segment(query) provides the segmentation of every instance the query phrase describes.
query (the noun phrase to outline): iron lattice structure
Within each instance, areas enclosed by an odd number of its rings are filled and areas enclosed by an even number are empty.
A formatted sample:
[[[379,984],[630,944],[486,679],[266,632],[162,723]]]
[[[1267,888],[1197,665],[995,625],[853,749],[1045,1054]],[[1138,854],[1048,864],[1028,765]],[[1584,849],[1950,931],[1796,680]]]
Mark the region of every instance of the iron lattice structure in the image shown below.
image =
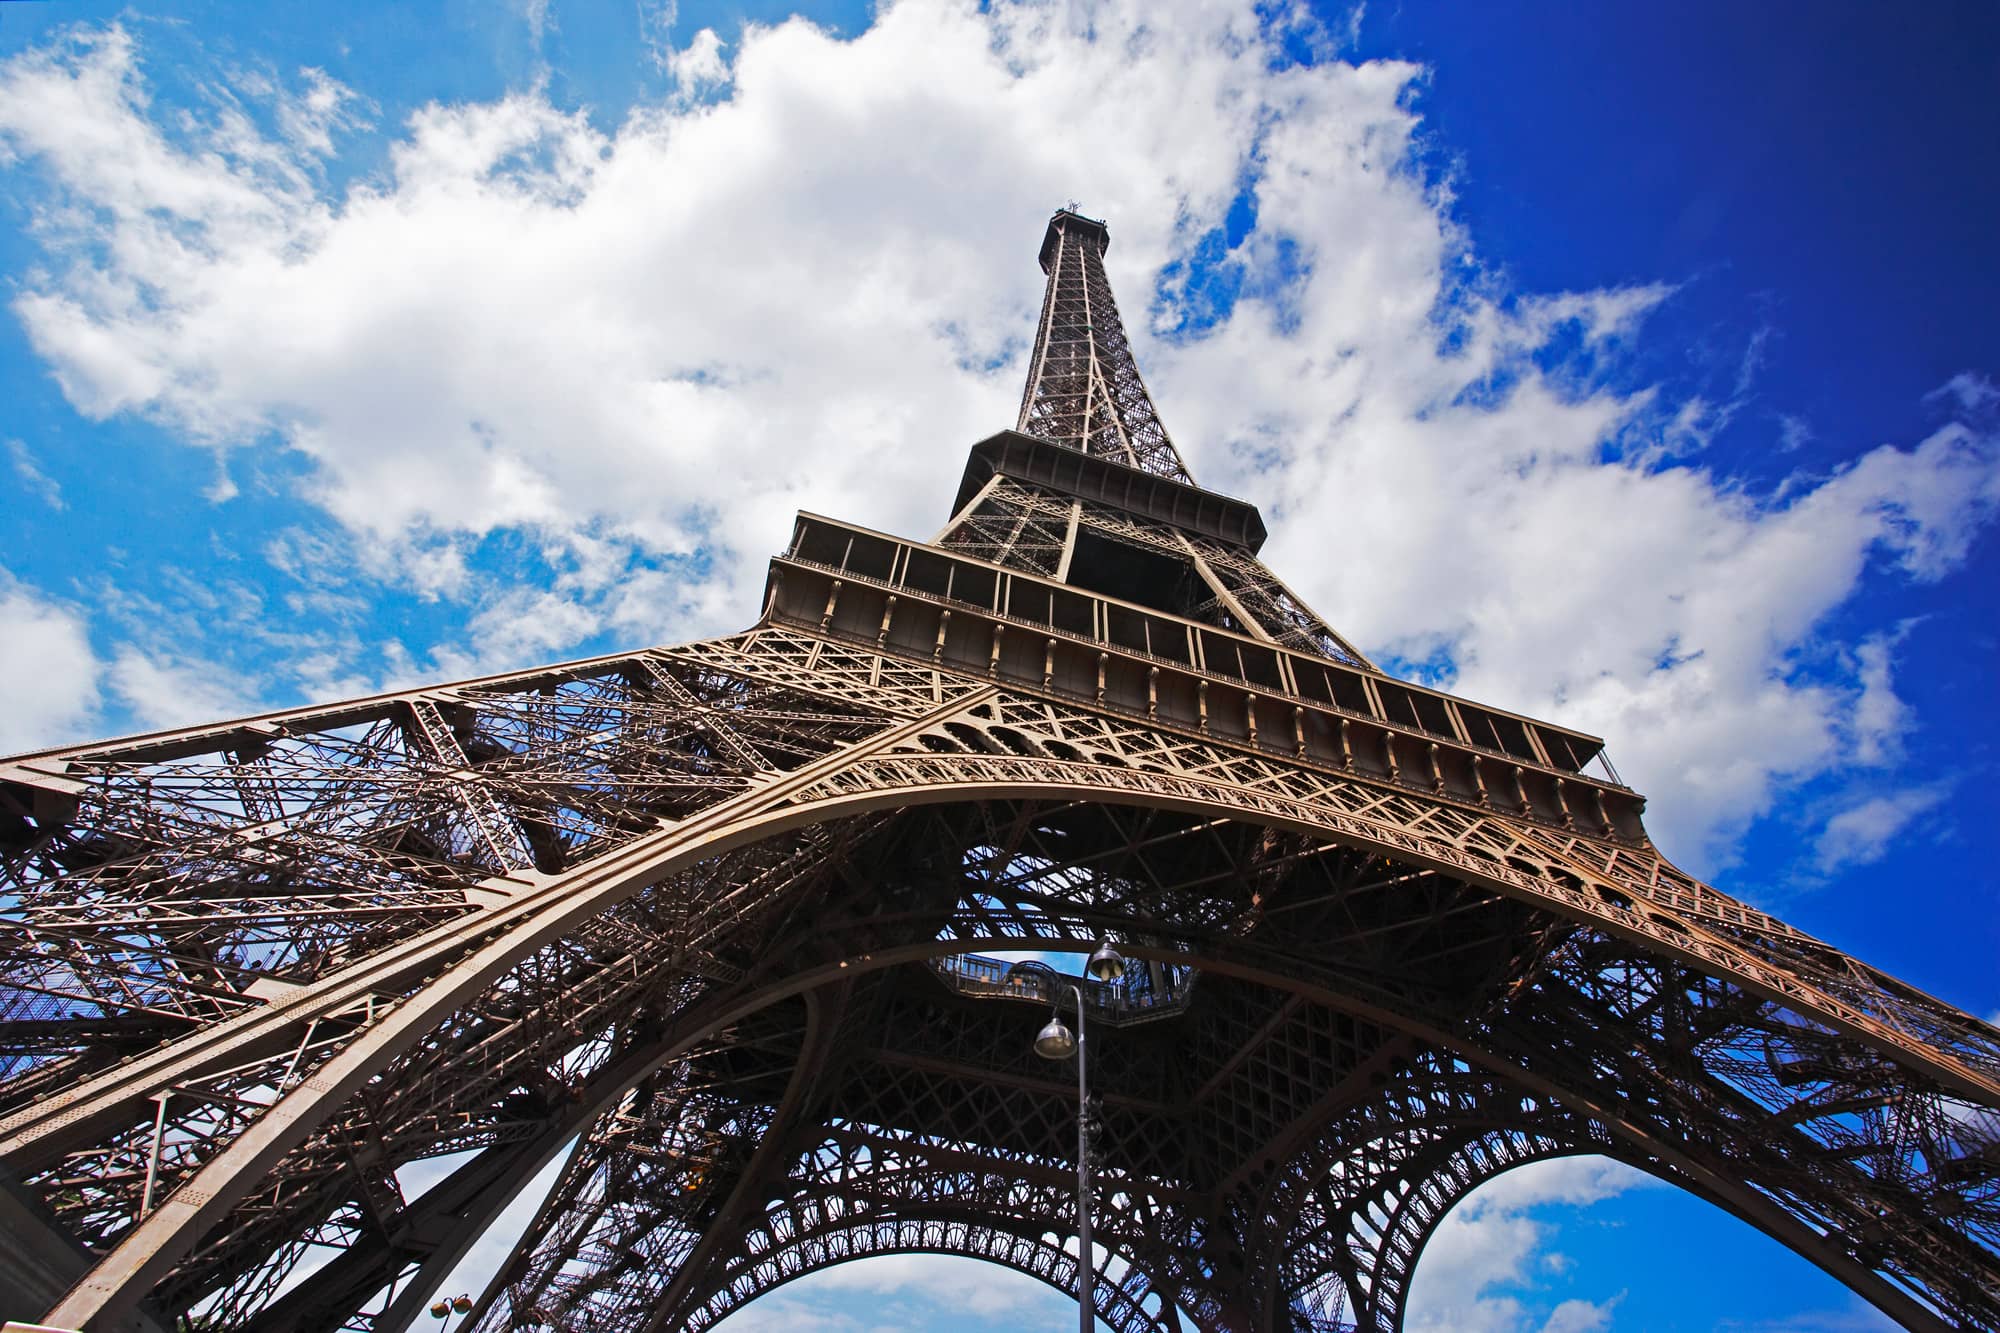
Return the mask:
[[[1060,212],[1041,249],[1049,284],[1019,428],[975,446],[952,522],[929,544],[802,515],[754,627],[740,635],[25,757],[0,770],[6,885],[0,1000],[8,1313],[68,1328],[322,1329],[403,1329],[486,1224],[549,1163],[557,1181],[471,1319],[479,1329],[698,1330],[793,1277],[858,1256],[913,1251],[977,1255],[1091,1297],[1114,1329],[1396,1330],[1423,1243],[1456,1199],[1519,1162],[1596,1152],[1671,1180],[1769,1233],[1915,1329],[2000,1325],[2000,1032],[1673,868],[1645,836],[1637,793],[1588,773],[1597,739],[1390,678],[1337,635],[1260,562],[1257,511],[1193,485],[1139,378],[1103,277],[1104,226]],[[1079,1257],[1069,1230],[1076,1100],[1068,1075],[1029,1054],[1045,984],[982,951],[1082,952],[1105,936],[1140,963],[1115,985],[1090,983],[1099,1249]]]

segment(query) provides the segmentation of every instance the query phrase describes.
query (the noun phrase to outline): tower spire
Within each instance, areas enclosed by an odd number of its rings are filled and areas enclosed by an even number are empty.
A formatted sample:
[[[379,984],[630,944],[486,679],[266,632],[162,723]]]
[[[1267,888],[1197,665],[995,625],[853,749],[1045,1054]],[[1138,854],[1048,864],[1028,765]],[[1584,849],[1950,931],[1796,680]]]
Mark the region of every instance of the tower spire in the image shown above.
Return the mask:
[[[1038,258],[1048,278],[1044,302],[1017,428],[1081,451],[1110,458],[1191,485],[1191,477],[1172,442],[1142,380],[1124,330],[1101,259],[1110,242],[1106,224],[1065,209],[1056,211],[1047,227]]]

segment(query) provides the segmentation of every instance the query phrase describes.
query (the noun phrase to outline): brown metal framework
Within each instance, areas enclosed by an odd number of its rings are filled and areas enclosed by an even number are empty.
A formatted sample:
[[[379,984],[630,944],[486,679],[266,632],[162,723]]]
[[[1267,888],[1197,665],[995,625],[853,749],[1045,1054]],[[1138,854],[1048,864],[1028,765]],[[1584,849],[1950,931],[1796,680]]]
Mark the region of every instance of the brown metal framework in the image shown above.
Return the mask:
[[[1083,1281],[1115,1329],[1397,1330],[1422,1245],[1454,1201],[1501,1170],[1545,1156],[1598,1152],[1677,1183],[1766,1231],[1914,1329],[2000,1325],[2000,1032],[1674,869],[1644,835],[1641,798],[1607,774],[1594,737],[1394,680],[1377,670],[1261,565],[1255,510],[1193,486],[1143,390],[1102,275],[1103,225],[1062,212],[1042,248],[1050,282],[1019,431],[977,446],[952,524],[923,544],[803,514],[754,627],[740,635],[19,758],[0,770],[0,1159],[13,1256],[0,1267],[9,1314],[72,1329],[159,1328],[190,1312],[218,1330],[404,1329],[478,1234],[542,1167],[560,1159],[558,1181],[473,1316],[478,1329],[697,1330],[798,1275],[866,1254],[974,1254],[1073,1292]],[[1068,1249],[1075,1091],[1028,1051],[1045,984],[982,951],[1084,952],[1106,935],[1141,966],[1088,990],[1094,1054],[1097,1249]],[[454,1153],[442,1182],[416,1192],[410,1167]]]

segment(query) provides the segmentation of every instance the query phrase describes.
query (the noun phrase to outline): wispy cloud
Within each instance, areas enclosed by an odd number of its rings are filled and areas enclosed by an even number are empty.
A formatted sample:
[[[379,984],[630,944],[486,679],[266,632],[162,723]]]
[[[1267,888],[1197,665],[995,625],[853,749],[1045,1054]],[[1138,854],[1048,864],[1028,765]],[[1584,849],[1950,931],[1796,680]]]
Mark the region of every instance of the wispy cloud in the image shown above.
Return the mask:
[[[1718,1333],[1892,1333],[1901,1326],[1857,1298],[1845,1308],[1801,1311],[1780,1319],[1750,1322],[1731,1320],[1718,1324]]]
[[[259,711],[259,698],[242,691],[229,673],[212,663],[191,658],[148,653],[129,647],[119,652],[107,667],[106,682],[126,706],[134,723],[142,729],[156,729],[240,716]]]
[[[33,455],[22,441],[10,438],[5,444],[15,475],[24,489],[38,498],[50,508],[59,512],[67,508],[58,483],[41,470]]]
[[[1814,852],[1820,871],[1827,873],[1872,863],[1884,857],[1894,839],[1919,818],[1942,804],[1949,792],[1949,786],[1934,784],[1868,797],[1841,809],[1829,819],[1815,841]]]
[[[1892,680],[1895,648],[1916,624],[1906,620],[1891,632],[1869,637],[1855,648],[1856,676],[1860,689],[1851,712],[1854,762],[1868,767],[1901,759],[1903,739],[1910,724],[1909,709],[1895,692]]]
[[[678,20],[678,0],[635,0],[637,22],[643,51],[656,69],[665,70],[670,56],[674,53],[672,31]]]

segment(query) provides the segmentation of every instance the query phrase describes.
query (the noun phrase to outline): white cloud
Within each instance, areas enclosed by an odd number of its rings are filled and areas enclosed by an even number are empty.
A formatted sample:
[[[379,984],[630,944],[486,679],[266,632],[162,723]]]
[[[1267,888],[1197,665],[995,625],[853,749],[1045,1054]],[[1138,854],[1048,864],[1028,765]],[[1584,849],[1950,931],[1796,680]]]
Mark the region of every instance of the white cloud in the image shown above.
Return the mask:
[[[1113,222],[1112,274],[1153,387],[1199,478],[1263,502],[1276,534],[1267,554],[1338,625],[1372,649],[1455,661],[1461,690],[1607,734],[1669,851],[1712,865],[1784,788],[1846,764],[1892,758],[1903,717],[1881,651],[1821,639],[1872,562],[1927,580],[1952,571],[2000,502],[1993,386],[1962,376],[1939,397],[1958,419],[1911,448],[1886,447],[1764,497],[1680,460],[1743,395],[1718,408],[1539,364],[1534,355],[1562,330],[1584,358],[1616,358],[1671,286],[1511,296],[1485,274],[1440,182],[1412,165],[1419,67],[1391,62],[1290,67],[1278,54],[1287,35],[1329,48],[1306,14],[1223,6],[1163,10],[1124,0],[1088,7],[905,0],[848,40],[799,21],[741,30],[727,63],[713,31],[673,46],[671,6],[641,6],[649,43],[680,92],[605,129],[529,90],[487,103],[426,106],[393,134],[384,173],[334,193],[319,170],[361,101],[309,71],[270,137],[235,119],[176,125],[150,105],[131,37],[116,27],[13,59],[0,74],[0,146],[54,186],[36,217],[50,265],[15,298],[15,312],[80,412],[146,414],[207,448],[290,446],[311,460],[310,496],[345,527],[368,571],[464,606],[466,621],[515,631],[473,649],[418,653],[443,668],[566,649],[560,637],[613,629],[645,642],[737,627],[754,613],[764,565],[801,507],[916,535],[935,530],[967,444],[1010,422],[1040,289],[1030,250],[1050,206],[1072,197]],[[1258,223],[1226,259],[1245,279],[1233,314],[1196,338],[1174,334],[1198,303],[1166,268],[1217,227],[1247,180]],[[467,560],[494,531],[520,533],[564,572],[542,589],[494,583]]]
[[[730,1333],[860,1333],[864,1326],[852,1316],[844,1312],[829,1310],[806,1291],[781,1290],[758,1299],[718,1324],[717,1329]],[[868,1265],[881,1260],[863,1260],[861,1264]]]
[[[898,1254],[866,1258],[823,1269],[749,1304],[717,1326],[722,1333],[760,1333],[764,1330],[813,1330],[822,1333],[924,1333],[935,1328],[1013,1329],[1075,1326],[1075,1300],[1019,1272],[986,1261],[954,1256]]]
[[[663,67],[683,95],[690,96],[726,82],[729,72],[721,53],[723,44],[713,28],[703,28],[697,32],[685,50],[669,49],[663,58]]]
[[[1912,623],[1906,622],[1892,635],[1877,635],[1866,640],[1855,649],[1861,691],[1852,708],[1853,752],[1856,763],[1878,765],[1901,758],[1902,738],[1909,723],[1908,708],[1893,690],[1893,650]]]
[[[1334,277],[1314,279],[1287,321],[1242,308],[1216,339],[1235,352],[1186,351],[1162,375],[1170,420],[1194,416],[1204,435],[1238,444],[1236,487],[1269,500],[1277,522],[1267,554],[1276,568],[1293,570],[1322,611],[1365,644],[1417,660],[1448,655],[1462,692],[1604,734],[1625,775],[1652,798],[1649,824],[1669,852],[1709,866],[1726,861],[1731,840],[1788,785],[1846,764],[1891,758],[1905,717],[1889,685],[1885,645],[1855,656],[1853,678],[1831,678],[1818,666],[1827,616],[1850,598],[1872,560],[1926,580],[1953,570],[2000,500],[2000,444],[1987,413],[1947,425],[1911,449],[1880,447],[1830,477],[1794,479],[1785,495],[1759,499],[1706,470],[1669,462],[1643,442],[1675,421],[1651,395],[1571,392],[1522,361],[1542,332],[1478,304],[1454,318],[1464,342],[1441,351],[1427,300],[1389,308],[1339,287],[1334,238],[1354,231],[1364,252],[1380,244],[1334,174],[1316,175],[1284,215],[1263,204],[1262,223],[1325,237],[1300,263],[1332,262]],[[1436,298],[1453,250],[1448,232],[1421,227],[1422,194],[1390,172],[1358,172],[1347,192],[1403,190],[1407,217],[1394,235],[1431,238],[1429,259],[1404,255],[1407,285]],[[1603,446],[1637,440],[1625,456],[1606,460]],[[1244,401],[1259,405],[1256,417],[1231,416]],[[1480,391],[1504,367],[1503,390]]]
[[[366,124],[361,113],[366,104],[351,90],[316,67],[300,70],[301,89],[295,92],[272,85],[267,94],[274,102],[276,123],[282,136],[298,151],[309,158],[324,158],[334,153],[334,135]]]
[[[67,509],[59,484],[42,470],[24,442],[17,439],[8,439],[6,446],[15,474],[23,489],[37,496],[48,507],[59,512]]]
[[[1933,785],[1869,797],[1844,808],[1830,818],[1816,840],[1814,851],[1819,868],[1827,873],[1880,860],[1893,840],[1920,816],[1940,805],[1948,794],[1948,787]]]
[[[878,1257],[868,1262],[842,1265],[827,1270],[816,1284],[823,1290],[863,1291],[880,1295],[913,1296],[977,1309],[989,1318],[1041,1303],[1047,1289],[1004,1267],[981,1260],[951,1256],[909,1254]]]
[[[1484,1185],[1474,1195],[1482,1208],[1500,1211],[1518,1211],[1547,1204],[1586,1206],[1640,1188],[1650,1188],[1658,1183],[1655,1178],[1626,1165],[1598,1156],[1575,1156],[1536,1162],[1503,1173]]]
[[[529,30],[530,40],[538,51],[547,34],[554,26],[551,16],[551,0],[522,0],[522,16]]]
[[[1902,1326],[1856,1297],[1845,1308],[1799,1312],[1779,1319],[1751,1322],[1727,1321],[1717,1326],[1720,1333],[1894,1333]]]
[[[0,680],[7,681],[7,706],[0,710],[0,755],[80,737],[98,712],[100,665],[91,647],[85,617],[79,612],[51,601],[0,570]]]
[[[1794,452],[1815,438],[1816,434],[1808,421],[1801,417],[1789,414],[1779,414],[1777,420],[1779,428],[1778,447],[1783,452]]]
[[[1579,1299],[1566,1300],[1556,1307],[1541,1327],[1541,1333],[1596,1333],[1611,1326],[1612,1315],[1619,1298],[1615,1297],[1606,1302],[1595,1303]]]
[[[678,19],[678,0],[636,0],[636,14],[641,46],[651,63],[658,69],[666,70],[669,56],[677,49],[672,45],[671,32]]]
[[[118,649],[106,672],[109,687],[129,709],[131,720],[143,731],[241,716],[259,711],[256,697],[243,691],[238,681],[216,665],[199,660],[147,652],[133,645]]]
[[[1561,1255],[1546,1249],[1552,1228],[1533,1211],[1553,1205],[1585,1206],[1655,1182],[1649,1176],[1600,1157],[1575,1157],[1533,1163],[1504,1172],[1466,1197],[1444,1217],[1426,1246],[1413,1277],[1406,1323],[1413,1333],[1452,1330],[1456,1333],[1521,1333],[1539,1327],[1546,1333],[1582,1333],[1606,1326],[1619,1295],[1595,1304],[1579,1297],[1565,1300],[1538,1326],[1524,1301],[1507,1289],[1531,1287],[1543,1271],[1558,1275],[1568,1266]]]

